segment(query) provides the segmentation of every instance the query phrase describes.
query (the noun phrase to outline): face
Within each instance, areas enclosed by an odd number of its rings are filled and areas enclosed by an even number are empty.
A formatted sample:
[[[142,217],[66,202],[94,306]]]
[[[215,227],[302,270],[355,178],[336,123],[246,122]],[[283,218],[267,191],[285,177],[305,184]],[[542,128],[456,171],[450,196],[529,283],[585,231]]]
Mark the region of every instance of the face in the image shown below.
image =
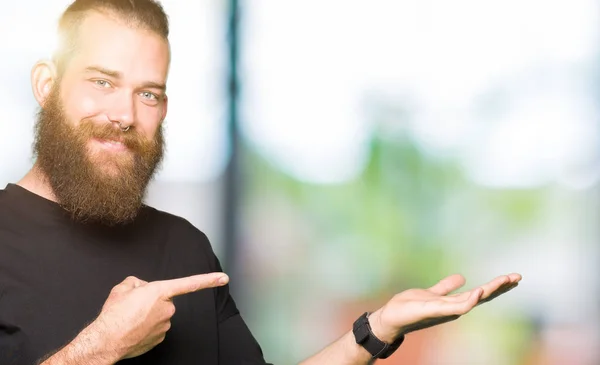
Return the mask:
[[[146,188],[162,158],[164,146],[161,124],[166,115],[167,105],[165,87],[169,64],[169,47],[167,42],[152,32],[130,26],[101,13],[90,13],[80,26],[76,48],[59,80],[49,70],[34,73],[34,89],[42,106],[36,127],[35,151],[38,165],[47,179],[59,203],[78,221],[94,221],[111,225],[129,222],[134,219],[141,206]]]

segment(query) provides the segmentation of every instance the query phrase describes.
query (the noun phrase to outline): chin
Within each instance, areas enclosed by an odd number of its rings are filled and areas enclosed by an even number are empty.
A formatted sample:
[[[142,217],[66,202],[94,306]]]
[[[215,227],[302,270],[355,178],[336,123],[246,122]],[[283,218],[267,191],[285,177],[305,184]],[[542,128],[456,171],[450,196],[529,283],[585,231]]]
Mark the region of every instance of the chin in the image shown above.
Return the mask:
[[[97,167],[97,169],[101,174],[110,176],[111,177],[116,177],[122,174],[121,168],[116,164],[114,163],[105,163]]]

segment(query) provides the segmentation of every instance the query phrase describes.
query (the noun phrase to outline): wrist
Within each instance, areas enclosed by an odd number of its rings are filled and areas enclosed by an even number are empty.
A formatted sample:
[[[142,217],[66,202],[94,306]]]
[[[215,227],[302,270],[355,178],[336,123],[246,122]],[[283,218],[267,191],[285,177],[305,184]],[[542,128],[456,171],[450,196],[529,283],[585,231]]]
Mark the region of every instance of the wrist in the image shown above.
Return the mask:
[[[124,354],[120,354],[117,350],[117,347],[112,344],[112,339],[106,333],[101,323],[96,320],[78,334],[76,338],[69,344],[70,351],[81,359],[85,359],[86,364],[102,365],[107,364],[114,364],[123,358]]]
[[[381,320],[382,307],[376,311],[370,314],[368,318],[371,330],[376,337],[382,341],[386,343],[390,344],[397,340],[403,334],[401,330],[392,327],[387,325]]]
[[[372,319],[370,319],[370,314],[366,312],[356,320],[353,325],[353,335],[354,333],[356,343],[365,348],[371,355],[373,359],[386,359],[394,353],[403,342],[405,336],[401,336],[397,338],[393,335],[394,332],[391,328],[388,330],[384,327],[380,325],[379,314]],[[378,334],[374,333],[371,323],[376,323],[375,327]]]

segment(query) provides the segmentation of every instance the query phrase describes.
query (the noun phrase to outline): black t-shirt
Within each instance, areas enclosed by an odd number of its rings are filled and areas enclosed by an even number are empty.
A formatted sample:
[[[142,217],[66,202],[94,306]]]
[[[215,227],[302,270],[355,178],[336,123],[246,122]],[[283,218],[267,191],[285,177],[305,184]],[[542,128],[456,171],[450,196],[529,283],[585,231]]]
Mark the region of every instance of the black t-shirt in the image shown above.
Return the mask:
[[[114,228],[77,224],[70,220],[60,206],[17,185],[9,184],[5,190],[0,190],[0,365],[31,365],[70,342],[83,328],[97,317],[112,287],[124,280],[128,276],[134,276],[146,281],[163,280],[222,270],[205,235],[183,219],[145,206],[134,223]],[[242,319],[227,286],[175,297],[173,301],[177,309],[164,341],[144,355],[119,362],[124,364],[171,365],[201,364],[206,365],[244,365],[265,364],[261,350]]]

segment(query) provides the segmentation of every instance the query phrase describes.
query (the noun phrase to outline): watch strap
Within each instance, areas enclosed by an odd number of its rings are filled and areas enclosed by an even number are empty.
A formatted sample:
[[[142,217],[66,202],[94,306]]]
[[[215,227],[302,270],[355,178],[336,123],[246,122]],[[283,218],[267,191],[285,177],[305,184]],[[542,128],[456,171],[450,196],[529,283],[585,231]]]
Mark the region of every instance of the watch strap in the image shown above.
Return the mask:
[[[373,334],[368,319],[370,312],[366,312],[354,322],[353,331],[355,337],[356,343],[360,345],[364,348],[371,354],[373,358],[384,359],[392,355],[397,350],[404,340],[404,336],[401,336],[392,343],[390,344],[382,341]]]

